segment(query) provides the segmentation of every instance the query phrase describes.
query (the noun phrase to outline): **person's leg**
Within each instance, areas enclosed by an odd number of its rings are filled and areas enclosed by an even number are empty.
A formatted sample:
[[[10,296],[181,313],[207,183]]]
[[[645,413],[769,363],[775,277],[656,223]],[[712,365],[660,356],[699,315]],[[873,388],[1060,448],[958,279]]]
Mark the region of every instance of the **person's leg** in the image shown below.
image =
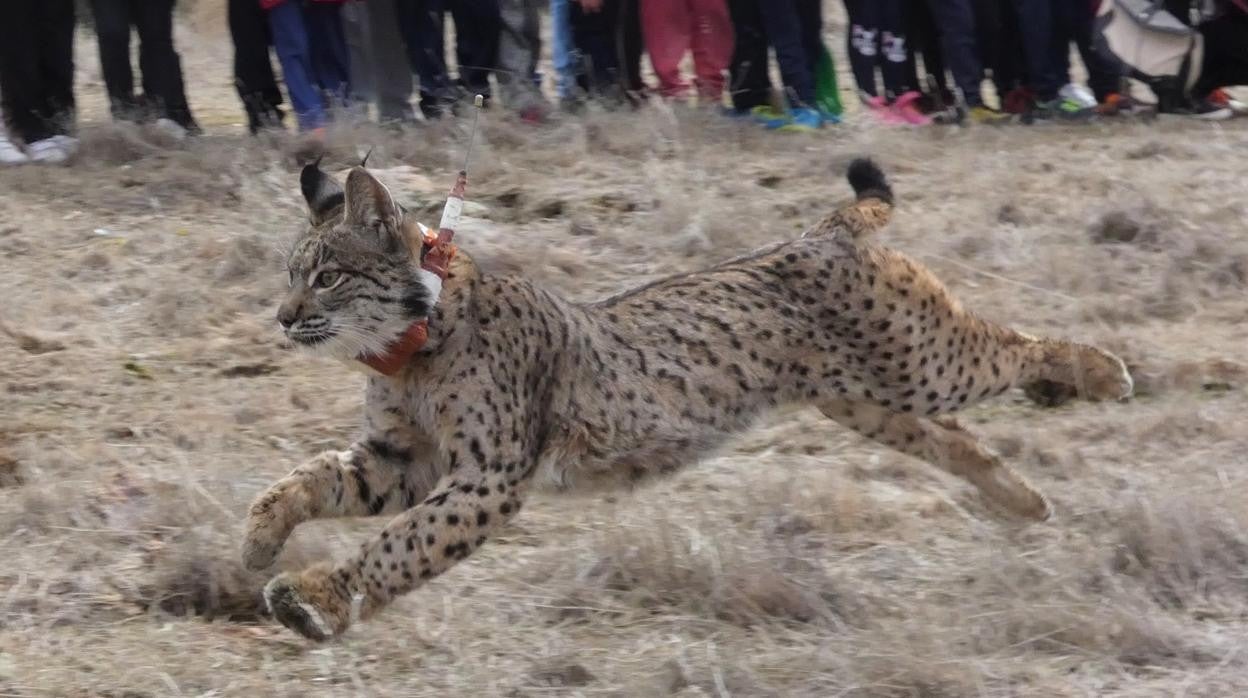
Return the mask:
[[[697,86],[700,99],[712,104],[719,104],[722,100],[724,84],[724,72],[730,64],[734,47],[734,38],[731,19],[725,0],[690,0],[693,11],[692,47]]]
[[[808,57],[804,34],[809,28],[803,27],[800,5],[807,0],[771,0],[763,12],[764,22],[768,41],[775,53],[791,107],[813,107],[815,99],[815,87],[812,63]]]
[[[190,131],[197,129],[187,101],[179,55],[175,49],[173,39],[173,20],[174,0],[135,0],[132,17],[140,38],[140,64],[147,98],[155,100],[158,113]]]
[[[323,127],[327,120],[322,96],[317,86],[313,83],[311,60],[301,6],[297,3],[288,1],[273,7],[268,13],[275,49],[282,69],[282,73],[301,131],[308,131]]]
[[[342,6],[334,3],[310,2],[304,8],[304,20],[308,38],[313,80],[333,101],[335,107],[347,106],[351,97],[351,74],[349,53],[341,15]]]
[[[877,0],[879,7],[879,25],[881,33],[880,50],[880,63],[885,92],[895,97],[918,89],[913,54],[907,39],[907,32],[904,11],[904,0]]]
[[[1248,85],[1248,17],[1230,12],[1215,19],[1201,24],[1198,28],[1205,40],[1205,52],[1201,75],[1192,91],[1194,97],[1204,100],[1213,90],[1223,87]]]
[[[131,119],[138,117],[139,105],[134,92],[134,83],[130,60],[130,4],[128,0],[90,0],[102,72],[113,117],[117,119]]]
[[[605,3],[603,9],[593,12],[586,11],[579,2],[572,2],[570,15],[574,40],[583,61],[578,80],[585,91],[600,97],[618,87],[619,57],[615,50],[616,43],[614,37],[616,15],[611,13]]]
[[[575,87],[575,77],[576,53],[572,33],[569,3],[573,0],[550,0],[552,64],[556,74],[558,96],[563,100],[572,99]]]
[[[488,100],[491,95],[489,76],[500,64],[500,43],[514,39],[504,38],[514,30],[502,24],[500,0],[452,0],[450,5],[455,25],[457,60],[460,86],[470,95],[480,94]],[[536,24],[540,29],[540,18],[536,13],[536,8],[529,8],[527,2],[520,12],[511,18],[520,20],[519,31],[532,33],[536,31],[529,25]],[[540,46],[540,35],[534,34],[537,38],[531,42],[536,46]],[[502,4],[512,3],[512,0],[501,0]],[[536,65],[536,55],[531,64]]]
[[[445,0],[397,0],[397,10],[399,23],[407,50],[410,66],[419,75],[420,107],[426,118],[441,118],[451,101],[450,83],[445,58],[444,24]]]
[[[982,106],[981,85],[983,74],[976,43],[973,8],[969,0],[927,0],[941,38],[942,54],[952,73],[955,84],[962,93],[968,107]]]
[[[940,99],[947,102],[946,96],[950,93],[940,41],[940,37],[930,8],[925,0],[907,0],[905,8],[910,42],[915,48],[916,53],[920,54],[923,60],[923,72],[925,76],[930,76],[935,80]],[[924,82],[924,88],[930,87]]]
[[[879,0],[846,0],[845,4],[849,23],[847,34],[847,49],[851,70],[860,93],[868,97],[875,97],[879,95],[877,86],[876,73],[880,47]]]
[[[40,13],[35,30],[39,43],[39,69],[43,95],[40,117],[54,135],[68,135],[74,131],[75,121],[75,99],[73,90],[74,74],[73,49],[75,18],[74,0],[41,0],[38,4]]]
[[[694,17],[691,0],[640,0],[640,9],[644,42],[654,71],[658,79],[661,92],[664,97],[680,97],[687,91],[688,85],[681,77],[680,64],[691,47],[694,28]]]
[[[1039,100],[1045,103],[1055,99],[1059,90],[1066,84],[1068,74],[1068,43],[1063,44],[1066,48],[1065,52],[1055,49],[1055,45],[1063,40],[1054,38],[1052,0],[1013,0],[1018,15],[1021,32],[1021,44],[1029,83]]]
[[[411,103],[413,89],[412,74],[399,24],[395,0],[368,0],[368,16],[372,43],[370,53],[376,94],[378,117],[382,122],[404,122],[413,120],[415,116]]]
[[[502,30],[498,40],[498,62],[500,69],[497,75],[507,108],[520,113],[525,119],[534,120],[544,118],[545,103],[532,78],[535,72],[541,50],[539,5],[537,0],[501,0],[499,6]]]
[[[738,112],[747,112],[756,107],[770,105],[771,85],[768,70],[768,47],[762,17],[761,0],[729,0],[729,7],[734,27],[735,45],[730,67],[731,81],[730,90],[734,108]]]
[[[611,10],[615,18],[613,45],[619,67],[622,86],[628,96],[632,99],[642,94],[646,90],[641,75],[641,61],[644,45],[641,23],[641,16],[639,0],[607,0],[606,4]]]
[[[280,106],[283,100],[274,76],[269,55],[269,32],[264,12],[255,0],[228,0],[228,23],[234,47],[234,71],[235,85],[248,117],[249,131],[254,134],[263,128],[280,126],[283,116]]]
[[[6,123],[15,137],[29,144],[54,136],[42,114],[46,100],[39,62],[39,37],[34,29],[40,17],[38,6],[43,0],[11,0],[0,5],[0,96]]]
[[[1086,0],[1054,0],[1055,4],[1059,5],[1064,16],[1063,22],[1070,37],[1074,41],[1088,74],[1088,85],[1099,102],[1103,102],[1112,94],[1118,93],[1122,88],[1122,80],[1125,75],[1124,67],[1116,60],[1097,51],[1094,42],[1095,27],[1094,22],[1095,16],[1091,6]]]
[[[369,8],[365,0],[349,0],[341,6],[340,20],[347,50],[347,61],[349,68],[350,97],[353,111],[358,111],[365,116],[367,112],[367,105],[376,100],[376,85],[374,79],[376,72],[372,59],[372,48],[373,40],[369,18]]]

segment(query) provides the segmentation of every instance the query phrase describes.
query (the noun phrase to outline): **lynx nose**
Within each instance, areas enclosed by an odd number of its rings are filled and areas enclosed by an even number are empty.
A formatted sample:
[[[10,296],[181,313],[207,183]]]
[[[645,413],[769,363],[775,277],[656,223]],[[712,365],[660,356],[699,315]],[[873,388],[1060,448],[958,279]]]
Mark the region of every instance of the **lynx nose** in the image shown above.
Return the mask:
[[[279,324],[283,330],[289,330],[292,325],[298,320],[298,305],[287,303],[283,303],[279,308],[277,312],[277,319]]]

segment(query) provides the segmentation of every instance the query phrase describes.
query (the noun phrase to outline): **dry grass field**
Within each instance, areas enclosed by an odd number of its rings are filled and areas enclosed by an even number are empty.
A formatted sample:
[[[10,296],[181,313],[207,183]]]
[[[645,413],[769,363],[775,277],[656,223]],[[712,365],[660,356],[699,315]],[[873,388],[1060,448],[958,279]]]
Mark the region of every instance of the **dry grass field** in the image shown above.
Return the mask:
[[[279,253],[304,221],[294,138],[247,138],[228,76],[229,43],[212,11],[193,7],[180,30],[193,104],[209,134],[185,146],[106,123],[92,41],[79,44],[85,151],[70,168],[0,170],[0,696],[1231,696],[1248,694],[1248,170],[1248,120],[1211,124],[1172,120],[1065,126],[898,130],[857,122],[816,135],[771,135],[700,112],[591,113],[548,128],[524,128],[491,111],[484,116],[459,242],[493,272],[526,274],[573,298],[589,299],[791,236],[850,195],[840,173],[853,155],[872,154],[891,175],[900,200],[897,220],[880,239],[928,263],[972,309],[1025,330],[1099,343],[1125,356],[1137,378],[1138,395],[1125,405],[1076,403],[1044,410],[1013,394],[966,412],[964,421],[1054,500],[1056,520],[1030,527],[994,516],[967,484],[845,432],[810,409],[780,412],[672,480],[598,499],[538,496],[504,534],[454,570],[333,643],[312,646],[262,616],[258,593],[267,576],[244,571],[238,555],[242,517],[252,496],[310,455],[349,442],[360,410],[362,377],[341,366],[297,356],[283,344],[272,317],[286,282]],[[366,126],[337,128],[326,163],[344,168],[373,146],[371,164],[431,224],[460,162],[465,122],[390,132]],[[298,529],[279,564],[283,570],[349,552],[379,521],[315,522]]]

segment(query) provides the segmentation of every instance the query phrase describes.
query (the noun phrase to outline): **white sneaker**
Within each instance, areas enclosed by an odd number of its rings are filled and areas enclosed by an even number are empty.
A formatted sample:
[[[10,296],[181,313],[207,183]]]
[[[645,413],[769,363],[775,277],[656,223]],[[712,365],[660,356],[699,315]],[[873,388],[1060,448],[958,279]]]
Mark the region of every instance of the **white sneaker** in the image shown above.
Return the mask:
[[[30,158],[15,144],[10,140],[6,134],[0,131],[0,164],[5,166],[25,164],[30,162]]]
[[[1097,107],[1099,103],[1092,92],[1086,87],[1082,85],[1074,83],[1070,83],[1061,88],[1058,94],[1060,98],[1074,102],[1084,109],[1093,109]]]
[[[171,119],[167,118],[160,118],[155,122],[154,127],[158,130],[173,138],[175,141],[180,142],[184,141],[188,135],[187,129]]]
[[[53,138],[48,138],[29,144],[28,149],[31,162],[45,164],[61,164],[69,160],[69,153]]]
[[[71,156],[77,153],[81,144],[80,139],[63,134],[54,136],[50,139],[60,145],[67,155]]]

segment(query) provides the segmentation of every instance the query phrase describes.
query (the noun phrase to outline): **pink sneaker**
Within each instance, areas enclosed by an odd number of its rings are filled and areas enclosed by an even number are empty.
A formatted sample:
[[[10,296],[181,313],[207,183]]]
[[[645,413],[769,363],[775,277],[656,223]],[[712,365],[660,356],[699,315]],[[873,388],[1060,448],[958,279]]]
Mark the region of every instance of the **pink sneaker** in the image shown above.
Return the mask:
[[[863,98],[864,103],[872,113],[884,123],[892,125],[907,124],[908,122],[891,107],[885,97],[881,96]]]
[[[913,125],[928,125],[932,124],[932,119],[921,111],[916,102],[922,98],[922,94],[917,91],[909,91],[896,98],[891,106],[891,111],[901,123]]]

